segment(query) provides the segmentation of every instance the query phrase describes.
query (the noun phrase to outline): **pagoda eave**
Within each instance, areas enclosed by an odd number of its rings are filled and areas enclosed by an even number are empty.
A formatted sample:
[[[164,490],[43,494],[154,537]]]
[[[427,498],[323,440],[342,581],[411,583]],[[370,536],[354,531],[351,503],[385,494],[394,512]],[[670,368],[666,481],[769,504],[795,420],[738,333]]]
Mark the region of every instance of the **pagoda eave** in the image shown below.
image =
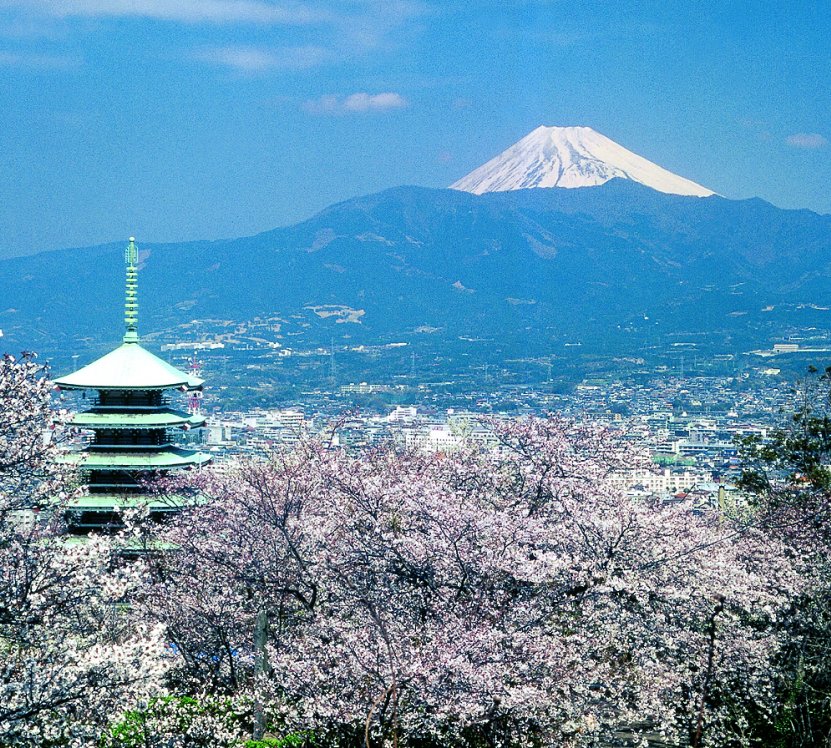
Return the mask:
[[[137,494],[84,494],[66,503],[68,508],[76,510],[103,512],[142,507],[146,507],[152,511],[177,511],[185,507],[204,503],[197,497],[188,497],[179,495],[167,496],[151,499],[145,495]]]
[[[156,451],[106,452],[85,451],[69,453],[62,456],[62,461],[76,466],[82,469],[115,470],[145,471],[150,470],[162,470],[176,468],[197,467],[207,463],[211,460],[211,456],[201,452],[178,449],[165,449]]]
[[[156,391],[175,388],[198,389],[203,386],[204,380],[177,369],[145,349],[136,342],[126,342],[117,348],[86,366],[70,374],[55,379],[54,382],[60,389],[81,390],[87,389],[109,391]]]
[[[71,419],[70,424],[80,428],[125,429],[151,429],[184,427],[195,428],[205,424],[205,417],[169,409],[162,411],[154,411],[142,413],[106,412],[87,411],[75,414]]]

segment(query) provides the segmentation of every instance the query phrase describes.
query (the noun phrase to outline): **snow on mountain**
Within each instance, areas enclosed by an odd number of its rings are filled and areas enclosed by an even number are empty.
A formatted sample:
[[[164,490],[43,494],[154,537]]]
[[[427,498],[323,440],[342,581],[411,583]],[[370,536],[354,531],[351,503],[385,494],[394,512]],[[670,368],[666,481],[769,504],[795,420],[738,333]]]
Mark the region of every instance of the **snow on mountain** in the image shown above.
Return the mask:
[[[450,188],[476,194],[542,187],[574,188],[600,185],[616,177],[632,180],[664,193],[704,197],[715,194],[711,190],[675,174],[630,151],[589,127],[552,127],[540,126],[497,156],[452,184]]]

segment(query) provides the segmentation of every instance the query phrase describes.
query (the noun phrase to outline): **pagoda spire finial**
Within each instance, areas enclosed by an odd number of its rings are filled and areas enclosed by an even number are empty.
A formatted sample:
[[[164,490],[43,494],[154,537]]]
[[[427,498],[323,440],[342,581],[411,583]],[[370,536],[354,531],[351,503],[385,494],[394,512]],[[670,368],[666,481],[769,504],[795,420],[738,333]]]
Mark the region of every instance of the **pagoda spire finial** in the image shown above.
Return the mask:
[[[125,317],[126,332],[123,339],[125,343],[138,343],[139,339],[138,332],[138,306],[137,295],[138,253],[134,237],[130,237],[128,245],[125,252],[126,274]]]

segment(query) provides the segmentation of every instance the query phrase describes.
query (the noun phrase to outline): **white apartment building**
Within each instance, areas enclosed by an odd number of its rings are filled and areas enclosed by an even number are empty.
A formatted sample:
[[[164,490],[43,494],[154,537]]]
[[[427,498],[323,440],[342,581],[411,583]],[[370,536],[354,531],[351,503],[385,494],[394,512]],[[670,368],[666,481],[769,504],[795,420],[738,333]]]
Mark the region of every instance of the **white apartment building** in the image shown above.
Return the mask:
[[[672,494],[688,491],[697,485],[712,482],[713,478],[711,471],[696,471],[686,470],[682,472],[665,468],[659,471],[653,471],[644,469],[628,471],[613,475],[611,479],[614,485],[623,490],[630,491],[640,487],[648,493],[659,494]]]

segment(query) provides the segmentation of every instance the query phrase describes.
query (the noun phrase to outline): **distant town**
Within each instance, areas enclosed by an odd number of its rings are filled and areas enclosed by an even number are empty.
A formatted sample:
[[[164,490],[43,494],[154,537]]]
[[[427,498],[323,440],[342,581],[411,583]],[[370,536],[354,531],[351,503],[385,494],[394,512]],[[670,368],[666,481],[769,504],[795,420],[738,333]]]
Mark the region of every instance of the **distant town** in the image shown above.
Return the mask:
[[[495,420],[530,415],[554,414],[573,420],[599,422],[647,453],[655,467],[631,472],[618,480],[629,495],[670,501],[692,497],[703,506],[715,506],[725,491],[730,491],[740,469],[738,440],[754,434],[764,440],[773,429],[783,424],[795,407],[794,383],[783,379],[776,368],[762,367],[737,376],[719,377],[657,373],[651,378],[583,381],[568,392],[554,392],[551,387],[524,385],[495,386],[492,377],[464,394],[448,394],[447,383],[424,384],[412,387],[399,383],[351,383],[306,391],[298,402],[282,407],[226,408],[222,402],[222,388],[208,389],[203,398],[183,393],[181,406],[206,415],[206,426],[189,430],[184,441],[210,453],[218,467],[240,458],[292,447],[302,438],[315,437],[355,451],[392,443],[402,447],[433,452],[450,452],[471,441],[487,447],[496,447],[490,425]]]

